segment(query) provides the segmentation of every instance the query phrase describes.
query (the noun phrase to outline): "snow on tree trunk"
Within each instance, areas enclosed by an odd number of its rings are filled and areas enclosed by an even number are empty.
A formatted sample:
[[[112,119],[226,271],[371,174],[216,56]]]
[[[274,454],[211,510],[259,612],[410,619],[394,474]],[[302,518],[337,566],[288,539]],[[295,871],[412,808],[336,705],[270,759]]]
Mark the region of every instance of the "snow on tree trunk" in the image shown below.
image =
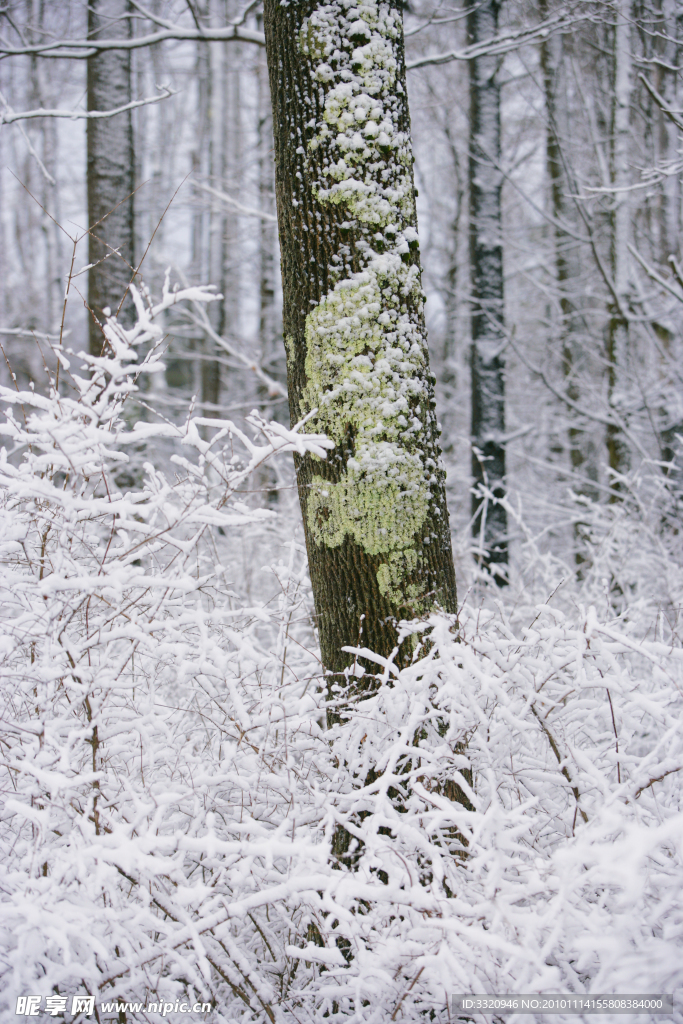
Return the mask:
[[[96,264],[89,272],[88,301],[92,313],[103,323],[106,307],[116,313],[131,279],[134,260],[134,201],[130,197],[135,187],[135,168],[131,111],[110,118],[90,119],[87,123],[87,168],[88,220],[92,229],[89,239],[89,264]],[[87,59],[88,110],[111,110],[132,102],[130,50],[104,51]],[[91,38],[126,37],[130,34],[129,0],[91,0],[89,7],[89,34]],[[93,354],[100,354],[103,342],[102,330],[91,316],[90,329],[90,349]],[[132,314],[132,302],[124,305],[120,319],[127,326]]]
[[[624,417],[624,388],[629,356],[629,334],[628,313],[630,284],[629,277],[629,247],[631,225],[630,182],[630,114],[632,83],[632,61],[630,31],[630,0],[619,0],[616,6],[613,58],[614,88],[612,107],[611,183],[614,190],[612,218],[611,263],[614,291],[608,328],[609,390],[610,404],[619,419]],[[610,424],[607,430],[607,442],[609,466],[613,474],[622,474],[628,467],[628,453],[622,432],[618,424]],[[619,490],[618,476],[613,479],[615,490]]]
[[[355,643],[388,657],[397,645],[396,620],[421,615],[438,606],[456,611],[455,579],[424,321],[400,4],[365,0],[352,8],[345,0],[288,4],[266,0],[264,14],[275,136],[277,202],[281,247],[290,410],[293,424],[310,414],[310,429],[326,433],[336,444],[326,461],[306,456],[297,460],[297,475],[324,666],[339,674],[353,661],[341,648]],[[399,664],[410,659],[412,645],[404,643],[396,657]]]
[[[473,307],[471,320],[472,414],[472,472],[477,489],[473,496],[474,537],[479,547],[480,564],[494,572],[498,581],[503,583],[508,558],[507,519],[504,507],[482,493],[482,488],[496,500],[505,495],[505,371],[503,351],[505,345],[502,253],[500,87],[497,77],[500,57],[483,55],[470,60],[470,147],[469,170],[470,214],[470,260]],[[471,45],[497,35],[500,4],[497,0],[485,0],[468,13],[468,40]]]

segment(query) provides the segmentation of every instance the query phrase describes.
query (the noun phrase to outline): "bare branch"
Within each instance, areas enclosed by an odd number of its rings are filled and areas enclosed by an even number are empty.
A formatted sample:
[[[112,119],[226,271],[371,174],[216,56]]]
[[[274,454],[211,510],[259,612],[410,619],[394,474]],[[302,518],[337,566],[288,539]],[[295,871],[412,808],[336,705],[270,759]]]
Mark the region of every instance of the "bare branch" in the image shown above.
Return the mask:
[[[519,29],[515,31],[502,33],[484,42],[439,54],[430,55],[407,62],[406,69],[412,70],[426,66],[444,64],[455,60],[466,61],[485,55],[502,55],[512,51],[524,44],[545,39],[553,32],[574,30],[577,22],[587,20],[587,16],[577,16],[565,14],[559,14],[548,18],[532,27]]]
[[[665,100],[651,84],[643,74],[639,73],[638,77],[643,83],[650,94],[656,102],[662,111],[672,122],[679,130],[683,131],[683,120],[677,116],[677,112],[668,107]]]
[[[260,210],[243,205],[225,193],[198,181],[192,183],[198,188],[209,193],[230,206],[238,212],[249,216],[253,216],[269,222],[277,222],[276,216]]]
[[[155,104],[178,93],[178,90],[173,90],[166,86],[157,86],[161,93],[155,97],[148,97],[141,100],[133,101],[123,106],[106,111],[74,111],[55,109],[46,109],[40,108],[30,111],[14,112],[5,101],[6,112],[0,115],[0,123],[10,124],[22,120],[45,117],[60,118],[65,118],[73,120],[84,119],[99,119],[110,118],[126,111],[147,105]]]
[[[683,302],[683,295],[675,289],[651,266],[647,262],[634,247],[629,244],[628,249],[634,257],[643,268],[649,277],[674,297],[679,302]]]
[[[201,32],[196,28],[185,28],[178,26],[163,28],[157,32],[135,38],[103,39],[54,40],[46,43],[14,48],[0,47],[0,58],[25,55],[69,59],[86,59],[98,53],[113,50],[133,50],[171,40],[238,41],[251,43],[265,47],[265,35],[258,31],[244,28],[234,23],[221,28],[204,28]]]

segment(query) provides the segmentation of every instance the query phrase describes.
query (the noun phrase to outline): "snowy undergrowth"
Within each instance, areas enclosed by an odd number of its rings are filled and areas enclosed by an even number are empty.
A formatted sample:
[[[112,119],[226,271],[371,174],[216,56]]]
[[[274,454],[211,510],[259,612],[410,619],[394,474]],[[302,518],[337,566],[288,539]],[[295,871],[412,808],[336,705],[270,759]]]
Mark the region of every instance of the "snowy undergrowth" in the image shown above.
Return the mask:
[[[3,804],[0,822],[0,1014],[10,1021],[18,994],[91,993],[101,1001],[212,1001],[214,1021],[447,1021],[447,994],[462,991],[668,992],[683,985],[683,810],[683,655],[675,617],[683,575],[652,523],[652,503],[596,519],[586,580],[555,587],[566,570],[527,545],[524,587],[465,601],[458,625],[440,616],[405,628],[432,635],[407,669],[377,662],[377,690],[358,702],[339,694],[342,722],[327,732],[319,664],[309,639],[310,600],[303,552],[291,538],[270,570],[278,600],[245,602],[229,573],[237,533],[251,532],[255,551],[273,516],[239,501],[250,471],[280,451],[307,446],[323,456],[325,440],[252,419],[258,443],[226,421],[189,419],[183,426],[126,423],[121,411],[140,370],[134,348],[151,344],[146,370],[161,366],[155,317],[172,302],[211,297],[192,289],[165,295],[158,307],[136,294],[139,323],[130,333],[109,322],[107,356],[85,357],[86,376],[73,375],[74,398],[2,391],[7,413],[2,461],[0,683]],[[122,494],[113,481],[128,452],[162,437],[177,443],[174,477],[149,461],[139,488]],[[342,828],[352,838],[342,864],[331,852]],[[162,1020],[159,1012],[129,1013],[127,1019]],[[75,358],[60,353],[64,373]]]

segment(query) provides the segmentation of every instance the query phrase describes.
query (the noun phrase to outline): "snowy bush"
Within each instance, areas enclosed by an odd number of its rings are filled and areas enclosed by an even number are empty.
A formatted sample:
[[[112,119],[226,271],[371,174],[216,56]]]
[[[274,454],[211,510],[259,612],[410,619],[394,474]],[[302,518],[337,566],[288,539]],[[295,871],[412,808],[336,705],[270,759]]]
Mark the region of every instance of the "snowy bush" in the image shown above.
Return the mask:
[[[274,514],[248,506],[238,495],[253,469],[279,452],[306,449],[325,457],[326,439],[250,418],[258,443],[227,420],[189,418],[184,425],[127,422],[122,413],[139,374],[161,368],[159,315],[176,301],[210,301],[208,290],[166,290],[158,306],[135,291],[138,325],[126,332],[112,318],[105,328],[109,348],[101,358],[84,356],[86,375],[72,374],[73,397],[4,390],[0,558],[3,805],[1,822],[0,1005],[3,1020],[14,1020],[17,996],[93,994],[97,1003],[211,1001],[214,1021],[447,1021],[450,992],[670,992],[683,986],[683,656],[677,620],[655,615],[660,598],[670,611],[680,607],[682,574],[643,512],[636,554],[625,555],[636,536],[615,510],[593,520],[593,560],[583,583],[567,583],[545,601],[533,597],[562,567],[529,552],[527,589],[464,603],[458,623],[442,616],[404,626],[414,634],[414,662],[402,670],[360,648],[348,689],[327,694],[307,622],[311,607],[303,551],[290,535],[271,571],[281,594],[276,602],[245,601],[229,578],[230,544],[238,530],[263,530]],[[123,494],[114,479],[143,441],[148,458],[160,442],[175,445],[174,474],[148,460],[140,484]],[[361,662],[377,666],[376,686],[353,696]],[[184,1020],[187,1015],[128,1009],[128,1020]],[[616,582],[601,575],[608,559],[623,568]],[[75,356],[59,350],[61,373],[70,373]],[[327,710],[338,723],[325,729]]]

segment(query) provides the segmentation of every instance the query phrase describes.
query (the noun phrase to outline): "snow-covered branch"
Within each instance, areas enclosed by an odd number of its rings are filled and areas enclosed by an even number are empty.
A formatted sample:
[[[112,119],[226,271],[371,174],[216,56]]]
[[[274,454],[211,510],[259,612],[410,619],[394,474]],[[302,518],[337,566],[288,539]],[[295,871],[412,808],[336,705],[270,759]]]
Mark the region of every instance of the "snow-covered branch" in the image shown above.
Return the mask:
[[[245,206],[226,193],[194,179],[193,185],[197,188],[212,195],[239,213],[247,216],[254,217],[265,221],[278,223],[275,215],[250,207]]]
[[[134,101],[114,109],[105,111],[87,111],[51,109],[38,108],[30,111],[16,112],[5,102],[5,110],[0,116],[0,123],[10,124],[16,121],[47,117],[54,118],[66,118],[72,120],[86,119],[86,120],[111,118],[126,111],[157,103],[172,96],[177,95],[177,91],[165,86],[158,86],[159,95]]]
[[[265,46],[265,38],[263,33],[237,25],[230,25],[220,28],[190,28],[177,25],[138,37],[114,39],[109,38],[92,40],[84,39],[50,40],[43,43],[17,47],[4,45],[0,46],[0,58],[15,56],[30,55],[48,58],[59,58],[71,60],[88,58],[98,53],[114,50],[133,50],[158,44],[170,40],[198,40],[227,42],[231,41],[252,43],[261,46]]]
[[[468,61],[474,58],[488,55],[495,56],[512,52],[523,45],[545,39],[552,33],[569,31],[580,21],[586,20],[586,15],[560,13],[550,17],[529,28],[522,28],[504,32],[483,42],[438,54],[426,55],[407,62],[406,66],[408,70],[414,70],[425,66],[445,64],[454,61]]]

